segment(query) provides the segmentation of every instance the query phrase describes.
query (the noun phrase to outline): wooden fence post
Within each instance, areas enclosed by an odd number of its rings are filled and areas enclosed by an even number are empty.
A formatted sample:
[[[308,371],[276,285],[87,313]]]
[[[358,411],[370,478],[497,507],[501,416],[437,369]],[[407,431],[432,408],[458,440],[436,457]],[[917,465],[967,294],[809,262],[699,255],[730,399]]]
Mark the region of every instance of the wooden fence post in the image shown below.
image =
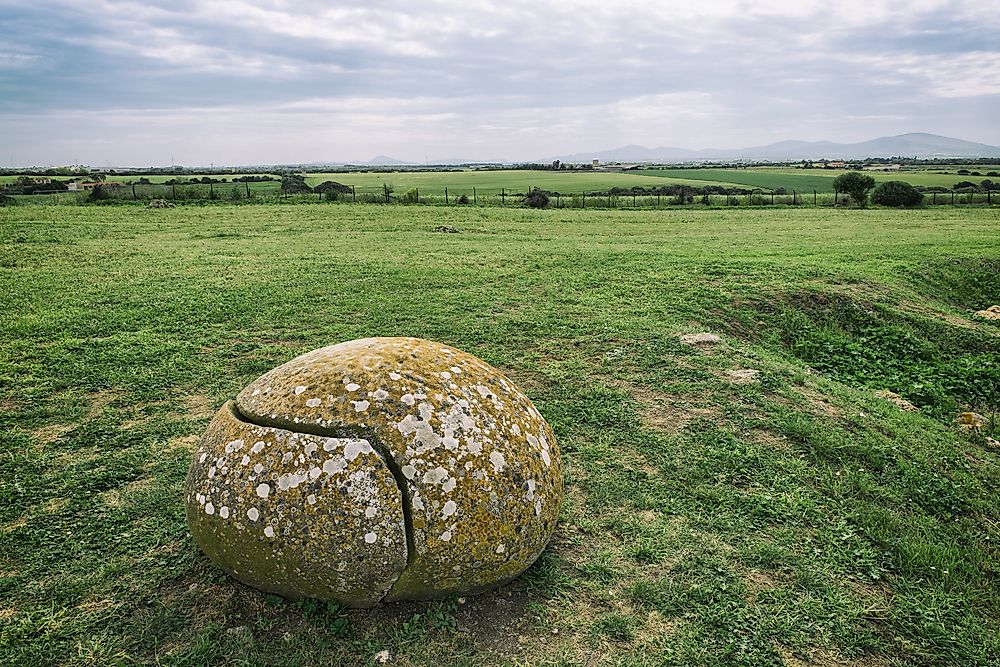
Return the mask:
[[[658,209],[660,206],[660,198],[661,196],[659,191],[658,190],[656,197],[656,205]]]
[[[354,185],[351,186],[352,195],[352,199],[353,203],[356,203],[356,190]]]
[[[477,197],[477,191],[475,187],[473,188],[474,196],[474,204],[475,206],[478,202]]]
[[[501,205],[504,206],[505,206],[505,196],[506,198],[505,190],[503,187],[502,190],[501,195],[502,201]]]
[[[584,209],[585,209],[586,201],[586,193],[585,191],[582,195],[582,204],[581,208]]]
[[[444,191],[445,192],[446,204],[450,204],[449,199],[448,188],[445,188]]]
[[[419,198],[419,190],[418,188],[414,188],[415,193],[416,203],[418,204],[420,203]]]
[[[795,190],[793,190],[793,203],[792,201],[793,206],[796,205],[797,205],[797,200],[796,202],[797,196],[797,194]]]
[[[134,200],[137,200],[137,197],[135,185],[136,184],[132,183],[131,186],[133,197]]]
[[[818,197],[817,198],[817,193],[814,189],[814,206],[816,206]]]
[[[176,188],[175,184],[172,183],[171,185],[172,193],[172,199],[176,199]]]
[[[245,182],[247,199],[249,200],[251,197],[250,187],[249,182]]]

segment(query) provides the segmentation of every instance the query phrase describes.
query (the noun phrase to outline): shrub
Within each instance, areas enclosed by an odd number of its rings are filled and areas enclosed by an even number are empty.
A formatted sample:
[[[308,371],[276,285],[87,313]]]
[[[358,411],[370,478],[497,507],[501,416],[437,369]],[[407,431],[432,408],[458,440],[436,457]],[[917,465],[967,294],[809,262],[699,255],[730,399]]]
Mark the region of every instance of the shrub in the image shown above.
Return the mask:
[[[872,197],[872,203],[876,205],[895,207],[909,207],[919,205],[923,199],[923,194],[910,184],[902,181],[887,181],[879,184],[874,190]]]
[[[0,206],[11,206],[16,205],[16,200],[12,197],[4,194],[0,194]]]
[[[525,202],[529,207],[534,208],[543,209],[548,207],[550,200],[548,195],[545,191],[535,188],[525,197]]]
[[[459,204],[469,204],[470,202],[469,198],[464,194],[461,195],[461,196],[457,198],[456,203]]]
[[[411,188],[402,194],[399,198],[399,202],[406,204],[415,204],[419,203],[419,192],[417,188]]]
[[[872,176],[853,171],[836,177],[833,181],[834,190],[838,192],[844,192],[850,195],[853,200],[862,208],[867,204],[868,192],[874,188],[876,184],[875,180]]]

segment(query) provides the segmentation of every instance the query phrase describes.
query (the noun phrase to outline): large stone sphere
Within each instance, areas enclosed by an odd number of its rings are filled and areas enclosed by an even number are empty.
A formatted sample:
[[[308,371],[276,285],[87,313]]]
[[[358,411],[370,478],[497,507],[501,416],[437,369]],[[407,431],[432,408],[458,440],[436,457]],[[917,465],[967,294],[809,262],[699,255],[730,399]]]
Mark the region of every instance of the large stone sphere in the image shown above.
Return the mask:
[[[238,579],[257,588],[288,597],[334,600],[349,606],[366,607],[381,601],[432,599],[454,594],[473,594],[512,580],[541,554],[554,529],[563,493],[559,451],[552,431],[533,404],[509,379],[476,357],[439,343],[413,338],[371,338],[338,344],[307,353],[261,376],[218,411],[195,453],[186,482],[186,515],[192,535],[211,560]]]

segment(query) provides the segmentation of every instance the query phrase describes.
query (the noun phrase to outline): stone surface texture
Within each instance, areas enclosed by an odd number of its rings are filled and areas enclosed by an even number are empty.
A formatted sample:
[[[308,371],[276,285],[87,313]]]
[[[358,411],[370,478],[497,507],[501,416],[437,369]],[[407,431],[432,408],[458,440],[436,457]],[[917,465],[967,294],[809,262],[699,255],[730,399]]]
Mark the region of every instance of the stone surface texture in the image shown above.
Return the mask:
[[[352,606],[370,606],[381,600],[431,599],[486,590],[515,578],[540,555],[554,529],[563,491],[559,452],[552,431],[528,398],[508,378],[475,357],[439,343],[413,338],[372,338],[334,345],[305,354],[261,376],[219,411],[195,454],[186,487],[188,521],[196,540],[211,559],[249,585],[290,597],[333,599]]]

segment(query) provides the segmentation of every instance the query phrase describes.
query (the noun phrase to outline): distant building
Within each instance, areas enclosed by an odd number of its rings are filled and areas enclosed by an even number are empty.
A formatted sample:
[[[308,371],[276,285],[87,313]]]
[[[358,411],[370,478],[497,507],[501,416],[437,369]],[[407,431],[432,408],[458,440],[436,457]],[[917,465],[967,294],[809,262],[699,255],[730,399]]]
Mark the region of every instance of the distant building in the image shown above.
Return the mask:
[[[594,168],[598,168],[600,164],[600,161],[597,159],[593,159],[592,162],[592,167]]]
[[[125,184],[118,182],[72,182],[68,184],[68,191],[89,191],[98,186],[113,187],[121,187]]]
[[[844,168],[848,165],[842,161],[834,161],[832,162],[828,162],[825,164],[825,168],[834,169]]]
[[[861,168],[866,171],[898,171],[902,168],[900,164],[873,164],[871,165],[867,165]]]

